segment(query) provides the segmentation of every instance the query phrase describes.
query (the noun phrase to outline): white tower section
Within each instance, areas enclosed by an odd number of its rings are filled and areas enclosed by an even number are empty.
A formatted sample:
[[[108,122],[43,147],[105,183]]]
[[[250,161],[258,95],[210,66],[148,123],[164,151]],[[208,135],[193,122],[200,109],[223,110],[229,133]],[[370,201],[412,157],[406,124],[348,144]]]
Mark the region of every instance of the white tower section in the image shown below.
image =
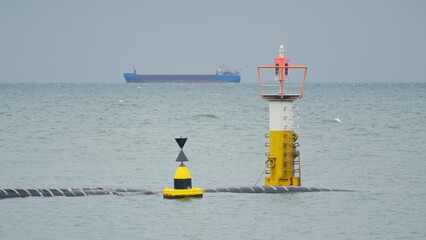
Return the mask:
[[[297,109],[294,105],[294,100],[284,101],[279,101],[269,100],[269,131],[275,131],[292,130],[297,127],[293,121],[299,117],[294,113]]]

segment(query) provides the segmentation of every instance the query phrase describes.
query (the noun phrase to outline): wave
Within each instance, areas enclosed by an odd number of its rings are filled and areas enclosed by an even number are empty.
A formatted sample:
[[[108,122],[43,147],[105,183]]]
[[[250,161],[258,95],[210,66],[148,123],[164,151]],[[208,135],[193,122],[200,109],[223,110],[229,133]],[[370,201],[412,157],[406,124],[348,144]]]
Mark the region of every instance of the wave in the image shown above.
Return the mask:
[[[197,119],[219,119],[219,117],[213,114],[197,114],[195,115],[194,115],[190,118]]]
[[[331,119],[323,120],[323,123],[341,123],[344,121],[340,120],[342,119],[336,118],[332,120]]]

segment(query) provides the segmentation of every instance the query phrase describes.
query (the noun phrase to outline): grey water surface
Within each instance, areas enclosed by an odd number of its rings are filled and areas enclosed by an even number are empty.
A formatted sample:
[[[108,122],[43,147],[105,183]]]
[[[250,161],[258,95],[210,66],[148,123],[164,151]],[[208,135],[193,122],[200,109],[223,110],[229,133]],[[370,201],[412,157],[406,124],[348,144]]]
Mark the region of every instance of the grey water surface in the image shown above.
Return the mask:
[[[300,128],[295,130],[299,135],[303,186],[358,190],[354,192],[328,192],[269,194],[206,193],[202,199],[186,200],[164,200],[161,195],[64,197],[10,199],[0,200],[0,239],[268,239],[426,239],[426,83],[341,84],[331,83],[307,83],[303,100],[297,101]],[[157,190],[173,186],[173,175],[178,164],[175,160],[180,150],[173,138],[182,136],[189,137],[184,149],[189,161],[187,165],[191,172],[194,187],[210,188],[254,185],[264,169],[267,123],[265,119],[267,102],[260,99],[257,84],[65,84],[1,83],[0,91],[0,188],[59,188],[78,187],[139,188]]]

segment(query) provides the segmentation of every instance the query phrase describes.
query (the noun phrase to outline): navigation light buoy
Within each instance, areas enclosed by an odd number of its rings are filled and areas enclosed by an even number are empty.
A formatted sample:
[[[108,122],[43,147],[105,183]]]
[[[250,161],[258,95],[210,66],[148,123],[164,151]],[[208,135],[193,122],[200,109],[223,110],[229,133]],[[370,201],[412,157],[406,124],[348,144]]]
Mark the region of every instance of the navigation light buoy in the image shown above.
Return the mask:
[[[298,136],[293,130],[299,127],[295,122],[299,117],[294,113],[298,108],[294,105],[294,101],[303,97],[304,82],[305,82],[307,71],[307,66],[289,66],[290,60],[284,54],[284,46],[280,45],[278,57],[274,58],[274,66],[257,66],[258,70],[259,86],[261,98],[268,100],[269,104],[269,134],[264,135],[270,139],[268,145],[270,151],[264,154],[268,157],[265,163],[269,169],[265,172],[270,175],[265,178],[265,186],[301,186],[300,158],[300,154],[296,147],[300,144],[296,143]],[[274,71],[274,82],[262,81],[261,74],[261,69]],[[294,75],[290,79],[290,69]],[[295,72],[300,69],[304,72]]]

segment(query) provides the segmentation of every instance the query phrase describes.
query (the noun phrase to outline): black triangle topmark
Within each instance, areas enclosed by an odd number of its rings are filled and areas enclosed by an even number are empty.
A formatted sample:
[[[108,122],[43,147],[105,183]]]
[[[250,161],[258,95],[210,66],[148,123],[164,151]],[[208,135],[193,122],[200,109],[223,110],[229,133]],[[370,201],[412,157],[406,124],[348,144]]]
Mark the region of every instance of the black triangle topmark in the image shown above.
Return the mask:
[[[179,138],[175,138],[175,139],[177,143],[180,147],[182,149],[184,146],[187,140],[187,138],[182,138],[183,137]]]
[[[176,160],[176,162],[180,162],[183,163],[184,161],[188,161],[188,159],[184,153],[183,150],[181,150]]]

